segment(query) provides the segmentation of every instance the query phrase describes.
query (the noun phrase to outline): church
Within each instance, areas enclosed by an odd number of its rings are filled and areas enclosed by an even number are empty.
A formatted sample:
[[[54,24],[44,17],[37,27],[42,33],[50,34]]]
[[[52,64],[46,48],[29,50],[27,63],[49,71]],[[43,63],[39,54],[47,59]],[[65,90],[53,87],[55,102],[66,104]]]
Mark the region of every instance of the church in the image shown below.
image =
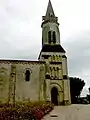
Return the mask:
[[[22,101],[42,101],[51,102],[57,105],[63,105],[61,104],[67,105],[71,104],[70,91],[70,83],[68,75],[67,60],[66,52],[61,45],[60,40],[60,33],[59,28],[58,17],[56,17],[50,0],[49,0],[47,10],[45,16],[42,17],[42,25],[41,23],[42,31],[42,48],[41,50],[37,61],[21,60],[0,60],[0,103],[4,103],[7,102],[12,103]]]

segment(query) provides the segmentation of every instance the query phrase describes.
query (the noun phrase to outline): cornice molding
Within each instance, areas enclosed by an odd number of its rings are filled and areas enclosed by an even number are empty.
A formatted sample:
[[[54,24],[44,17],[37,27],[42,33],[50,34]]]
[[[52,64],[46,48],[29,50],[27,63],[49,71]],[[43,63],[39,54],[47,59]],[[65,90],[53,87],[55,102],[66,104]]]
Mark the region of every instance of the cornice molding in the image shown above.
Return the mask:
[[[45,64],[45,62],[43,61],[33,61],[21,60],[0,60],[0,63],[9,64]]]

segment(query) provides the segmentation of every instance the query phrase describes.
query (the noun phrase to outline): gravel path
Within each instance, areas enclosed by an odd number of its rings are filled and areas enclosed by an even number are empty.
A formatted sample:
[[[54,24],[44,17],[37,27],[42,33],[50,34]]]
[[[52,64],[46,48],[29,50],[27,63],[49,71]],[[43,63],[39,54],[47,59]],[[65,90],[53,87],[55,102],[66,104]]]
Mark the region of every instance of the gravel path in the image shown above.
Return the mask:
[[[55,105],[54,110],[52,110],[49,114],[45,116],[42,120],[90,120],[90,105],[83,105],[79,104],[79,106],[77,103],[76,105],[64,106],[56,106]]]

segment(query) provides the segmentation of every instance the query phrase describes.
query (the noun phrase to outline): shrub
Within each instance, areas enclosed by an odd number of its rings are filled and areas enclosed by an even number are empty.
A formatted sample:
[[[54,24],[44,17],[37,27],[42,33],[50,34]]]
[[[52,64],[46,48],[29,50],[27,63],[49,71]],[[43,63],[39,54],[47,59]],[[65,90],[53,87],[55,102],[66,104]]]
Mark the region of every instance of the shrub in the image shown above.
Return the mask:
[[[43,116],[50,112],[53,108],[53,104],[44,102],[28,102],[26,103],[16,103],[15,108],[14,106],[14,109],[12,105],[4,104],[0,105],[0,120],[22,120],[26,119],[31,120],[40,120],[44,117]]]

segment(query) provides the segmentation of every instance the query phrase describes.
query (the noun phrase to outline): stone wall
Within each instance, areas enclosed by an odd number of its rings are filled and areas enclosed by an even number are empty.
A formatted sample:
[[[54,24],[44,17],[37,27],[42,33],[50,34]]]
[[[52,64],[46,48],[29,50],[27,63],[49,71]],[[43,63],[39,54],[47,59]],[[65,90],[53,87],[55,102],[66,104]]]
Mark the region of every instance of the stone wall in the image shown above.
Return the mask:
[[[10,74],[11,70],[11,64],[8,64],[4,62],[0,62],[0,102],[4,102],[8,101],[9,87]]]
[[[53,86],[53,87],[57,88],[58,92],[58,101],[61,105],[61,103],[69,104],[71,103],[70,94],[70,85],[68,77],[68,73],[67,62],[67,58],[65,54],[66,53],[58,53],[42,52],[40,58],[40,60],[45,60],[46,62],[46,63],[48,70],[46,74],[48,74],[49,78],[48,76],[48,79],[46,79],[46,99],[47,101],[51,101],[51,94],[52,84]],[[48,56],[48,59],[44,57],[45,55]]]
[[[36,101],[42,99],[43,99],[43,84],[45,79],[44,75],[45,77],[45,66],[43,62],[38,62],[38,61],[36,62],[32,61],[34,62],[22,61],[0,61],[0,101],[5,102],[13,102],[13,99],[15,99],[15,101],[20,101],[25,100]],[[25,74],[26,70],[29,70],[30,72],[30,80],[28,81],[26,81]]]

